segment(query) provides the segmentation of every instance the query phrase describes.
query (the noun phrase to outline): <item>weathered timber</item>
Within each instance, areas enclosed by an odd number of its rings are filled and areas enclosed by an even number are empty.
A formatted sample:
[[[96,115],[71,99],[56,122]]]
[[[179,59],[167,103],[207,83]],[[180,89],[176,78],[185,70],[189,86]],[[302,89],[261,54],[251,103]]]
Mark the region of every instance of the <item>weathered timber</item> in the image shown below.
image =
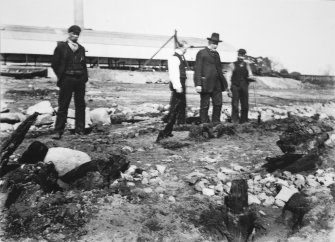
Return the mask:
[[[0,163],[0,174],[4,166],[6,166],[9,160],[9,158],[17,148],[22,142],[24,139],[26,134],[29,130],[30,128],[35,122],[39,113],[35,112],[35,113],[31,115],[19,125],[17,129],[11,134],[11,136],[6,139],[2,144],[0,150],[0,154],[1,158]]]
[[[286,211],[290,211],[293,214],[292,221],[293,222],[292,229],[295,229],[302,226],[302,223],[304,215],[311,210],[311,203],[308,199],[307,195],[301,192],[297,193],[295,193],[288,201],[285,205],[282,211],[282,219],[285,220],[285,217]]]
[[[226,236],[229,242],[243,242],[248,241],[249,238],[253,233],[255,229],[260,227],[263,228],[263,226],[255,224],[258,217],[256,211],[248,207],[248,188],[247,181],[243,179],[238,180],[233,180],[231,188],[229,195],[225,199],[225,204],[227,208],[226,213],[223,215],[226,231],[228,231],[229,236]]]
[[[302,154],[292,154],[288,153],[283,155],[274,157],[267,157],[266,160],[268,163],[265,164],[261,167],[263,167],[269,172],[273,172],[278,169],[283,169],[288,166],[292,164],[302,157],[304,155]]]

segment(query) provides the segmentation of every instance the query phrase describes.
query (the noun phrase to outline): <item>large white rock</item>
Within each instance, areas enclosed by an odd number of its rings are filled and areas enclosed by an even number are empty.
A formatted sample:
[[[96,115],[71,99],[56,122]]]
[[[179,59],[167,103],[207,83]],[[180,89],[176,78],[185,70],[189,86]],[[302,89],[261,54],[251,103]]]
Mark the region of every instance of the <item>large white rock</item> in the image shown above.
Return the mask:
[[[203,195],[210,196],[216,195],[215,194],[215,193],[214,189],[209,188],[205,188],[205,186],[202,190]]]
[[[261,204],[261,201],[257,198],[258,197],[250,193],[248,195],[248,205],[255,204],[259,204],[257,205]]]
[[[275,199],[279,199],[285,202],[287,202],[294,194],[298,192],[298,190],[294,188],[290,188],[283,186],[282,188],[275,198]]]
[[[50,102],[48,101],[42,101],[28,108],[26,112],[28,115],[32,115],[35,112],[37,112],[41,114],[51,114],[51,116],[54,112],[54,109],[52,107]]]
[[[55,121],[55,116],[53,116],[50,114],[41,114],[43,115],[39,115],[36,120],[35,125],[36,126],[40,126],[44,125],[53,124]]]
[[[91,111],[90,110],[90,115],[92,123],[95,124],[109,124],[111,123],[111,119],[109,114],[108,113],[108,109],[106,108],[98,108]]]
[[[11,124],[24,121],[26,118],[27,117],[23,114],[21,113],[0,113],[0,122],[3,123],[9,123]]]
[[[59,147],[53,147],[48,149],[48,151],[44,160],[44,162],[52,162],[55,166],[56,171],[57,171],[59,176],[63,176],[64,175],[68,172],[78,167],[83,164],[88,162],[92,160],[91,159],[89,155],[85,153],[80,151],[67,148]]]

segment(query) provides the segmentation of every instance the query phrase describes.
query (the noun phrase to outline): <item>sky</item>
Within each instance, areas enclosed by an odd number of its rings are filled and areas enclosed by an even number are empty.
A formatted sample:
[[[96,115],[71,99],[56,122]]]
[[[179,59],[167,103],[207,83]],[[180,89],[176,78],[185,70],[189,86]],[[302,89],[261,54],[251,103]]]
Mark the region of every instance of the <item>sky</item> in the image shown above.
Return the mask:
[[[277,68],[286,68],[290,72],[296,71],[306,74],[330,74],[335,75],[335,0],[83,0],[84,6],[84,27],[96,30],[149,34],[173,35],[175,28],[180,36],[207,38],[214,32],[220,33],[220,38],[237,48],[245,48],[250,56],[257,56],[269,57],[277,63]],[[45,26],[66,28],[73,24],[74,14],[74,8],[71,0],[0,0],[0,24],[11,24],[35,26]]]

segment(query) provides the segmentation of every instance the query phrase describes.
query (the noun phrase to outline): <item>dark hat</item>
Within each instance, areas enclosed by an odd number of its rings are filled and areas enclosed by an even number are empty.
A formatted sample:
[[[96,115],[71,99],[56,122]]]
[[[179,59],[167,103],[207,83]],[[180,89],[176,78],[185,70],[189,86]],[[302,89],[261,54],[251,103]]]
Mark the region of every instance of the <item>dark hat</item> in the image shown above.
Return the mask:
[[[70,28],[69,26],[68,33],[72,33],[70,32],[74,33],[78,33],[78,35],[81,31],[81,28],[80,27],[76,25],[72,25]]]
[[[212,33],[211,37],[206,39],[209,40],[210,40],[214,42],[222,42],[222,40],[220,40],[219,35],[218,33]]]
[[[243,55],[245,55],[247,53],[245,49],[239,49],[238,52],[238,54]]]

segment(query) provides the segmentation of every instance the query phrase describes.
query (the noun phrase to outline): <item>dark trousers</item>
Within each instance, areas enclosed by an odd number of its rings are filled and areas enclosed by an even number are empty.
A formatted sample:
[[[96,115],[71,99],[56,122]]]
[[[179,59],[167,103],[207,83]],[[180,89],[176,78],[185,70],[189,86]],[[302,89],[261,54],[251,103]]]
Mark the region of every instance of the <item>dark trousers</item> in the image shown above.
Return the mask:
[[[59,96],[58,101],[58,109],[55,127],[55,132],[62,133],[64,132],[65,126],[67,119],[68,110],[72,97],[72,93],[74,93],[75,115],[75,132],[84,132],[85,126],[85,110],[86,106],[85,101],[85,82],[81,78],[65,77],[60,86]]]
[[[170,109],[166,125],[163,132],[166,135],[168,135],[172,133],[173,127],[176,122],[178,116],[178,120],[180,120],[180,117],[183,116],[184,118],[184,124],[185,122],[185,118],[186,98],[186,94],[184,86],[183,88],[183,93],[177,93],[174,89],[172,92],[172,96]],[[173,103],[172,101],[173,99]]]
[[[201,123],[207,123],[211,120],[209,120],[208,112],[210,104],[210,99],[212,99],[213,110],[212,115],[212,122],[220,122],[221,111],[222,107],[222,92],[218,90],[214,90],[213,92],[209,93],[201,93],[200,96],[200,119]]]
[[[232,94],[232,110],[231,119],[233,123],[237,123],[239,122],[241,123],[248,122],[248,112],[249,108],[248,97],[248,83],[244,83],[239,86],[235,86],[233,84],[231,88]],[[239,115],[239,106],[241,103],[241,115]]]
[[[177,124],[185,124],[186,120],[186,96],[185,91],[183,96],[182,98],[181,96],[182,100],[179,100],[179,98],[177,94],[174,90],[171,91],[170,106],[169,112],[167,115],[165,119],[168,121],[170,117],[172,114],[173,107],[175,107],[177,103],[177,102],[181,101],[180,107],[178,111],[177,112],[176,120]],[[185,90],[185,87],[183,87],[183,90]]]

